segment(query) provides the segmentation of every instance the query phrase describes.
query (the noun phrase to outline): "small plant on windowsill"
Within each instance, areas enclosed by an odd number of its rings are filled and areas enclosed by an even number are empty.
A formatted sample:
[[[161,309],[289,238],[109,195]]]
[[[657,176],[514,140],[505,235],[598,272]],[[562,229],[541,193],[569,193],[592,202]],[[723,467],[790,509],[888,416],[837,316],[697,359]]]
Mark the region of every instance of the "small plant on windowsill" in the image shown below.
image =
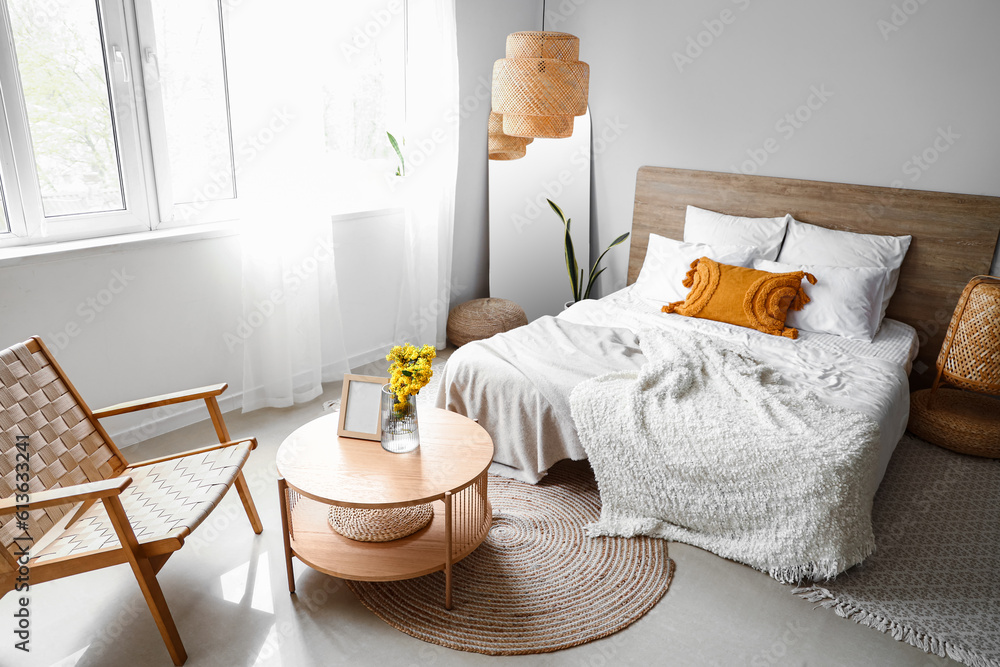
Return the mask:
[[[615,239],[598,258],[591,268],[585,283],[584,280],[584,270],[579,268],[574,249],[571,234],[571,220],[566,217],[560,207],[551,200],[547,199],[550,206],[559,217],[564,226],[564,250],[567,272],[568,270],[573,296],[573,302],[591,298],[591,293],[597,279],[605,270],[604,268],[598,269],[601,261],[610,249],[624,242],[629,237],[630,233],[626,232]]]
[[[395,175],[400,177],[405,176],[405,165],[403,156],[399,144],[393,134],[387,131],[386,133],[389,141],[399,160],[399,165],[396,170]]]

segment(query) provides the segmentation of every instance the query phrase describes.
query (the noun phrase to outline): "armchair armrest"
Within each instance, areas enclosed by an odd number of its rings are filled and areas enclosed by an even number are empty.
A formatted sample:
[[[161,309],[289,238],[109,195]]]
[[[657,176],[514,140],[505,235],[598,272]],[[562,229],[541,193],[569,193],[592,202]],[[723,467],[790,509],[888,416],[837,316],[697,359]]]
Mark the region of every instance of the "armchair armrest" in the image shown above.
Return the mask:
[[[17,501],[17,494],[0,500],[0,516],[16,512],[18,505],[27,505],[30,510],[36,510],[58,505],[97,499],[109,496],[117,496],[132,483],[132,478],[128,476],[123,476],[105,480],[80,484],[39,492],[33,492],[29,494],[30,502],[26,503]]]
[[[177,392],[121,403],[93,411],[93,417],[102,418],[194,400],[213,398],[224,392],[228,386],[227,382],[222,384],[211,385],[184,391]]]

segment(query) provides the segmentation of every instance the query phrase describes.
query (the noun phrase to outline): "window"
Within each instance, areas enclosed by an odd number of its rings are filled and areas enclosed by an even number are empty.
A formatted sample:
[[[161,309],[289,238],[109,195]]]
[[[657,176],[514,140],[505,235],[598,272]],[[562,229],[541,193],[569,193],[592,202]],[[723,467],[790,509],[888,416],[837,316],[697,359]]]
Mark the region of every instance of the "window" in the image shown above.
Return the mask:
[[[11,245],[121,233],[225,217],[236,192],[226,80],[221,0],[133,0],[45,0],[0,0],[0,93],[2,97],[0,144],[0,199],[4,214],[0,224],[0,245]]]
[[[222,15],[217,0],[137,0],[136,5],[142,48],[143,66],[154,154],[157,164],[169,165],[156,173],[161,215],[164,220],[187,222],[198,218],[204,210],[226,211],[219,203],[236,198],[236,185],[225,65]]]
[[[386,134],[392,134],[401,150],[405,152],[405,6],[404,0],[359,0],[351,3],[336,3],[336,20],[330,24],[340,26],[340,32],[331,39],[324,69],[324,114],[326,133],[326,178],[334,187],[329,188],[328,209],[333,213],[380,209],[391,203],[395,187],[394,179],[401,162]]]

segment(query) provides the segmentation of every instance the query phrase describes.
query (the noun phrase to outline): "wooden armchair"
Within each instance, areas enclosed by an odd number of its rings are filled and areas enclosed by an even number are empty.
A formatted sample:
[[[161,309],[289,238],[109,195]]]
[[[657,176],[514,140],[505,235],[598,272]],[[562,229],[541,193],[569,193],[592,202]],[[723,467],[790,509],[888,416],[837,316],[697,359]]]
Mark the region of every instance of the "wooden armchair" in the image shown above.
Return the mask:
[[[216,399],[228,386],[223,384],[123,404],[92,412],[39,338],[35,337],[0,353],[0,597],[17,588],[114,565],[129,563],[175,665],[182,665],[188,658],[156,577],[157,572],[235,483],[255,534],[263,530],[241,468],[256,445],[255,438],[231,441]],[[99,423],[99,418],[204,398],[221,444],[130,465]]]

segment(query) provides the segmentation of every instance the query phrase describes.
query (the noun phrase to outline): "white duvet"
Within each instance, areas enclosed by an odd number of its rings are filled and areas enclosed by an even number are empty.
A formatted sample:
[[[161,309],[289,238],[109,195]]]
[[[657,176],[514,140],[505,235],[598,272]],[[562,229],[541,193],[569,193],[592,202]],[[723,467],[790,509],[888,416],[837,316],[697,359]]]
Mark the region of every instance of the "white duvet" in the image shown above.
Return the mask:
[[[438,392],[436,405],[477,419],[492,436],[496,450],[491,472],[533,483],[539,482],[549,467],[561,459],[585,459],[586,455],[575,430],[569,406],[569,394],[581,381],[618,370],[638,370],[646,361],[639,348],[638,331],[649,328],[697,332],[746,346],[755,357],[776,369],[787,384],[815,392],[818,398],[830,405],[856,410],[878,422],[881,434],[877,467],[870,479],[877,488],[894,447],[905,430],[909,406],[907,372],[916,352],[916,336],[913,328],[887,319],[872,344],[827,335],[802,333],[797,341],[768,335],[740,327],[660,312],[657,305],[641,299],[628,288],[600,300],[579,302],[556,318],[544,317],[528,325],[458,349],[447,362]]]

